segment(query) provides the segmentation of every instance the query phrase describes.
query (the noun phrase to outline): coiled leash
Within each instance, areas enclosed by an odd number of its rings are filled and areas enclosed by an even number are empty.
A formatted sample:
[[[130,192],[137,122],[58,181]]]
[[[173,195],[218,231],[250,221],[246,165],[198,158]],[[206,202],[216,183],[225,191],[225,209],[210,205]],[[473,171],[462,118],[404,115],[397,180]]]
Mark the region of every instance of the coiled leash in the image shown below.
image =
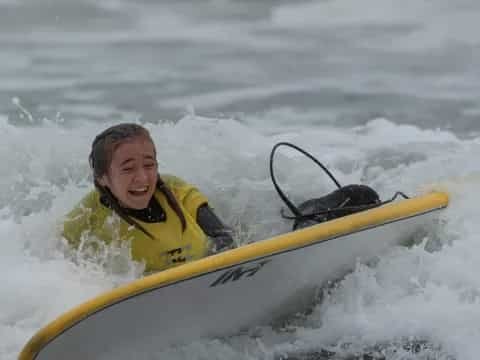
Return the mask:
[[[377,192],[367,185],[354,184],[342,186],[328,169],[324,165],[308,152],[293,144],[286,142],[279,142],[273,148],[270,155],[270,173],[272,182],[278,194],[293,215],[286,215],[282,207],[281,212],[282,217],[294,221],[293,230],[323,222],[361,211],[373,208],[392,202],[399,196],[408,199],[409,197],[402,192],[398,191],[389,199],[385,201],[381,201]],[[316,163],[330,178],[335,184],[338,189],[322,197],[308,200],[304,202],[297,207],[290,201],[281,189],[276,180],[273,169],[274,155],[277,149],[282,146],[286,146],[294,149],[302,153]]]

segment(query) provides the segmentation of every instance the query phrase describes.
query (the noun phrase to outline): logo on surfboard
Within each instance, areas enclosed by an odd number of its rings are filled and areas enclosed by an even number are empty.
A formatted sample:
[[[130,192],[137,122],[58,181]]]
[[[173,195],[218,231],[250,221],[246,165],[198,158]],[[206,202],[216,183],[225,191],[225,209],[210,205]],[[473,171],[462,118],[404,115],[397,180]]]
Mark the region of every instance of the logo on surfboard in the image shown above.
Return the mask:
[[[214,287],[220,285],[227,284],[225,283],[236,281],[242,278],[254,276],[264,265],[272,260],[265,260],[252,266],[246,267],[248,266],[239,266],[235,268],[228,270],[218,277],[209,287]]]

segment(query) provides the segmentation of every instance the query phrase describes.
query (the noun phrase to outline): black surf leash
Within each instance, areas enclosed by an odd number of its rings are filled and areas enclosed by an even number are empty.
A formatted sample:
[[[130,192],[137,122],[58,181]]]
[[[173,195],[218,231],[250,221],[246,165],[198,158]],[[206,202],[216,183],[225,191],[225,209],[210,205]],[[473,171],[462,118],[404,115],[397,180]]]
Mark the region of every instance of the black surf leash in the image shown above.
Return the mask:
[[[292,148],[298,151],[316,163],[330,178],[335,184],[338,189],[342,189],[343,188],[336,178],[333,175],[322,163],[307,151],[289,142],[278,142],[272,149],[269,163],[271,179],[274,186],[278,194],[294,216],[285,215],[283,207],[281,211],[282,218],[293,220],[307,220],[312,219],[314,220],[323,215],[330,215],[339,212],[343,212],[347,211],[354,212],[365,210],[380,206],[394,201],[399,195],[406,199],[410,198],[402,192],[398,191],[389,199],[385,201],[380,201],[373,204],[350,206],[344,206],[349,201],[345,201],[336,207],[330,208],[325,208],[325,210],[315,212],[307,214],[303,214],[287,197],[281,189],[276,180],[273,169],[274,155],[279,147],[284,146]]]

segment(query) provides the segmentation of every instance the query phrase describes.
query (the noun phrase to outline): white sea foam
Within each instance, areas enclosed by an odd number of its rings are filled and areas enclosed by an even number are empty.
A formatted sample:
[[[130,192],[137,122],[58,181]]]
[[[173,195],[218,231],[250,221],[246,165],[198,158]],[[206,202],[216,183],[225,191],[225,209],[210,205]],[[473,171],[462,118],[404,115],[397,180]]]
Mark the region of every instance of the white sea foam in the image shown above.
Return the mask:
[[[362,347],[414,337],[431,341],[463,359],[472,359],[479,350],[475,338],[478,334],[480,284],[474,273],[478,263],[475,214],[480,168],[473,160],[480,151],[480,140],[461,140],[446,131],[420,129],[414,126],[399,126],[385,119],[378,119],[349,130],[334,127],[306,126],[294,132],[263,134],[254,128],[229,119],[203,118],[192,114],[173,124],[147,124],[158,147],[161,171],[175,173],[195,183],[209,195],[222,217],[242,228],[245,241],[252,241],[288,230],[289,224],[279,218],[278,210],[282,205],[270,184],[267,159],[272,145],[279,140],[291,141],[306,148],[327,164],[342,182],[360,182],[367,171],[376,173],[374,184],[386,195],[397,189],[412,194],[433,188],[448,189],[452,195],[450,208],[442,215],[443,223],[420,247],[394,249],[371,268],[359,263],[357,269],[338,284],[292,336],[265,329],[258,341],[243,337],[233,338],[228,343],[216,342],[193,344],[169,353],[174,358],[195,358],[191,350],[223,354],[229,359],[243,358],[246,351],[252,359],[267,358],[287,350],[305,350],[342,343],[352,343]],[[16,127],[3,120],[1,126],[4,140],[0,149],[0,158],[13,166],[2,170],[2,204],[0,230],[4,248],[0,256],[4,282],[0,304],[3,310],[0,319],[0,331],[6,340],[0,347],[2,358],[13,359],[28,337],[59,314],[94,295],[139,276],[134,262],[121,274],[88,261],[79,261],[65,253],[58,234],[58,226],[62,217],[90,187],[86,157],[91,140],[106,124],[79,123],[75,128],[66,128],[51,122],[42,122],[33,127]],[[299,200],[328,191],[330,185],[316,167],[303,163],[300,155],[281,151],[278,155],[278,176],[293,198]],[[421,157],[401,158],[407,150],[422,153]],[[422,245],[436,243],[434,252],[426,252]],[[393,165],[386,160],[397,152],[399,156]],[[308,186],[303,186],[305,178],[316,179]],[[376,159],[376,169],[369,168],[371,159]]]

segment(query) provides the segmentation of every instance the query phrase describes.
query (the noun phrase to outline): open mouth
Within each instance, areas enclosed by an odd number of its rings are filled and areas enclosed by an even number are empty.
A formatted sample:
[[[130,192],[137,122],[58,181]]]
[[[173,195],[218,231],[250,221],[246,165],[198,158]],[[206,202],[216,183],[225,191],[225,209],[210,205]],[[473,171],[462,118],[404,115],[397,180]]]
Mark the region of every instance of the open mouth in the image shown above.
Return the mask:
[[[142,187],[144,188],[133,189],[128,191],[129,193],[130,194],[134,196],[142,196],[147,194],[149,189],[148,187]]]

